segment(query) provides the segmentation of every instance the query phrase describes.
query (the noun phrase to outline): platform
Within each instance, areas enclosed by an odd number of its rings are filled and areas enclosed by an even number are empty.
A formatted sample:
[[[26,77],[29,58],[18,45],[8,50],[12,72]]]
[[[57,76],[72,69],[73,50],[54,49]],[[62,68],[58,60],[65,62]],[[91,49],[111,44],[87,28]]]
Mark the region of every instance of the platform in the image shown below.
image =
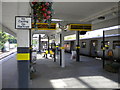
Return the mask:
[[[106,88],[113,89],[118,88],[118,74],[114,73],[106,72],[108,71],[103,70],[102,66],[102,62],[101,60],[97,60],[91,57],[84,56],[80,56],[80,62],[75,62],[77,61],[73,60],[70,59],[71,55],[66,53],[65,55],[66,67],[64,68],[62,68],[59,66],[58,59],[57,62],[53,62],[53,59],[48,59],[42,58],[40,54],[37,55],[36,70],[36,74],[35,72],[34,77],[30,82],[30,88]],[[17,61],[15,60],[15,56],[16,55],[12,56],[5,62],[3,62],[3,88],[15,88],[19,87],[17,85]]]

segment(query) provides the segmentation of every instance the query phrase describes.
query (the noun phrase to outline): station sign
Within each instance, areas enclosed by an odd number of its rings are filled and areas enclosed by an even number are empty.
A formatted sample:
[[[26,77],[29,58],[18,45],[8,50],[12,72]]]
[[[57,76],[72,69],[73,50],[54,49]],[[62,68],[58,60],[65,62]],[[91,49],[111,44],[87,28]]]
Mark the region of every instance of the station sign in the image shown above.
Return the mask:
[[[37,24],[32,23],[32,30],[56,30],[56,23],[51,23],[50,25],[47,23],[35,23]]]
[[[91,28],[91,24],[69,24],[68,26],[68,30],[79,31],[91,31],[92,29]]]
[[[16,16],[15,19],[15,29],[31,29],[32,28],[31,21],[31,17],[27,16]]]

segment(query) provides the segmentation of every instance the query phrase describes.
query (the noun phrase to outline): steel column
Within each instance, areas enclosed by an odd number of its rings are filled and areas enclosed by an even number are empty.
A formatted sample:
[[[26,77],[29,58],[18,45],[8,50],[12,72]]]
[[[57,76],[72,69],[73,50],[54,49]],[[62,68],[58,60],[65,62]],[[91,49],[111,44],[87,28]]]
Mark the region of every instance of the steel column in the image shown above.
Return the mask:
[[[50,39],[48,35],[48,53],[50,53],[49,43],[49,39]]]
[[[76,62],[79,62],[80,60],[80,49],[79,46],[80,48],[79,39],[79,31],[76,31]]]
[[[62,53],[60,49],[60,66],[62,66]],[[62,41],[62,34],[60,34],[60,47],[62,47],[62,43],[61,45]]]
[[[41,53],[41,35],[39,35],[39,53]]]
[[[54,62],[56,62],[56,44],[54,42]]]
[[[103,31],[103,67],[104,69],[105,61],[105,31]]]
[[[61,65],[61,67],[64,68],[65,66],[65,59],[64,54],[65,56],[64,47],[64,30],[63,28],[61,35],[61,57],[62,55],[61,62],[62,60]]]

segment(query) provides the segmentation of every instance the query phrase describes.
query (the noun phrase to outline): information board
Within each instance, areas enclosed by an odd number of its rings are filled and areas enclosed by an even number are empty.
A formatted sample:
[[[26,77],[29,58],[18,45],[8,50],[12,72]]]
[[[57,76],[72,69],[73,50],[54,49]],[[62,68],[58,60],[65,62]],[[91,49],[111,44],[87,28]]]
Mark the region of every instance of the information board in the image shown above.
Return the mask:
[[[91,24],[71,24],[68,26],[68,30],[79,31],[91,31]]]
[[[56,23],[51,23],[49,26],[48,23],[35,23],[37,24],[32,23],[32,30],[56,30]]]
[[[15,19],[15,29],[31,29],[32,25],[31,24],[31,17],[27,16],[16,16]]]

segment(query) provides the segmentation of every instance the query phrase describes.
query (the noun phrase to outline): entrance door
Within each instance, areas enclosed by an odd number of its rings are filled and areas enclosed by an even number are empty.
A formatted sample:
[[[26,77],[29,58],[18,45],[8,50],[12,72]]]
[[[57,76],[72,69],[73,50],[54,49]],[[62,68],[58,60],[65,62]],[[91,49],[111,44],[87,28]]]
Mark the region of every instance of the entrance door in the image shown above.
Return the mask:
[[[74,50],[75,49],[75,45],[74,41],[71,41],[70,44],[70,52]]]
[[[98,40],[91,40],[90,45],[90,56],[96,57],[97,55],[98,42]]]

